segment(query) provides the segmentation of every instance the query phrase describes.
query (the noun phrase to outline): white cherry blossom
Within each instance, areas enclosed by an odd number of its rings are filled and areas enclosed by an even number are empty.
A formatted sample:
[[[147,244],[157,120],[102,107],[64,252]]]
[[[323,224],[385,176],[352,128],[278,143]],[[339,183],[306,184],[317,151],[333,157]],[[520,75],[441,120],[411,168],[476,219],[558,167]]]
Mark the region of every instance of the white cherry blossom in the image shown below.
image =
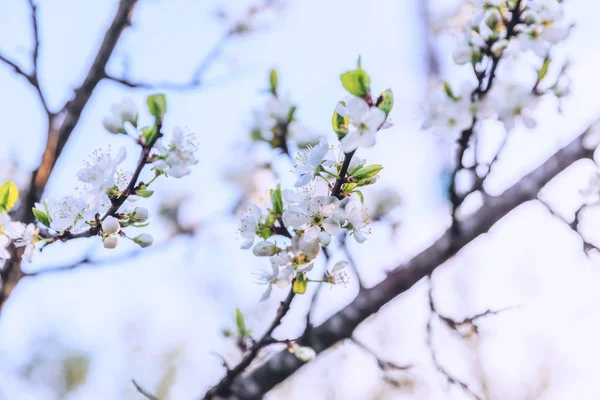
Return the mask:
[[[349,201],[345,208],[345,214],[351,226],[350,229],[352,235],[358,243],[363,243],[366,239],[366,235],[370,233],[368,226],[371,220],[365,208],[361,205],[359,199]]]
[[[432,129],[434,134],[452,140],[457,140],[460,136],[461,132],[469,128],[473,122],[474,107],[471,100],[472,85],[466,82],[462,84],[459,94],[452,97],[443,91],[435,92],[430,101],[421,129]]]
[[[254,203],[250,203],[241,215],[240,218],[240,224],[239,229],[241,237],[246,240],[241,246],[242,249],[249,249],[254,243],[258,226],[261,221],[262,214],[260,209]]]
[[[295,184],[296,187],[301,187],[306,185],[312,181],[320,171],[322,167],[329,167],[333,165],[333,161],[326,158],[326,157],[329,152],[329,145],[325,139],[321,139],[318,145],[299,152],[296,160],[295,169],[300,175]]]
[[[77,172],[77,177],[83,182],[90,184],[93,191],[97,191],[101,193],[105,193],[107,189],[111,188],[116,185],[115,175],[119,166],[125,159],[127,154],[125,147],[121,147],[114,159],[111,155],[110,146],[108,150],[97,149],[90,156],[90,161],[87,161],[82,169]]]
[[[191,171],[190,167],[198,163],[199,159],[196,159],[195,153],[198,147],[195,135],[191,133],[184,133],[179,127],[174,128],[171,142],[166,147],[162,142],[161,138],[154,147],[158,153],[158,159],[154,163],[155,167],[164,171],[167,175],[178,178],[188,175]]]
[[[360,147],[372,147],[375,143],[375,133],[381,129],[386,119],[386,113],[376,107],[370,107],[366,101],[358,97],[350,96],[345,99],[345,106],[341,102],[336,105],[336,110],[339,115],[350,118],[350,125],[346,134],[341,141],[341,146],[344,153],[348,153],[353,151]]]
[[[112,104],[110,108],[111,113],[103,119],[102,123],[107,130],[112,133],[124,133],[123,123],[128,122],[135,126],[137,125],[138,111],[134,101],[130,97],[125,97],[120,102]]]

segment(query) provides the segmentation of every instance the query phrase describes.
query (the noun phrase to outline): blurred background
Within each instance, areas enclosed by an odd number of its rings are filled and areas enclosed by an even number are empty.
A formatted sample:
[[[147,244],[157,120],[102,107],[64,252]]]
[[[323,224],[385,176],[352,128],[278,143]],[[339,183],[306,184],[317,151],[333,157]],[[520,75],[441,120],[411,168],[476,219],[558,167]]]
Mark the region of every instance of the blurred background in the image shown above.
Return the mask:
[[[296,116],[312,133],[334,139],[330,124],[333,107],[344,94],[338,75],[354,66],[359,54],[376,92],[391,87],[395,93],[394,127],[379,134],[376,147],[361,150],[361,157],[384,166],[379,187],[401,196],[401,203],[387,219],[373,223],[371,236],[365,244],[348,243],[362,279],[369,288],[385,278],[386,271],[417,254],[443,233],[450,223],[446,195],[453,144],[420,129],[429,89],[439,78],[458,83],[469,71],[452,63],[453,37],[444,30],[460,20],[461,1],[388,0],[289,0],[270,3],[243,30],[234,22],[246,19],[248,7],[261,4],[243,0],[144,0],[136,6],[130,28],[126,29],[109,61],[108,72],[135,82],[189,82],[202,60],[211,59],[199,86],[185,89],[162,88],[170,105],[164,129],[184,126],[200,138],[199,163],[188,178],[159,180],[150,200],[154,246],[141,252],[132,245],[106,251],[98,241],[84,240],[50,246],[33,263],[22,265],[26,272],[40,274],[22,279],[0,316],[0,399],[142,399],[131,378],[162,399],[197,399],[224,374],[220,355],[234,365],[241,353],[223,331],[234,327],[235,308],[242,309],[253,332],[264,330],[286,292],[278,289],[267,303],[258,303],[263,289],[252,276],[265,262],[241,249],[235,210],[241,199],[259,200],[276,182],[270,173],[243,175],[260,151],[247,155],[254,110],[265,104],[269,69],[278,69],[280,91],[299,107]],[[480,321],[478,334],[462,335],[437,322],[428,334],[428,282],[421,282],[360,325],[354,337],[325,352],[267,395],[271,399],[472,399],[459,385],[450,384],[432,361],[431,346],[442,366],[492,399],[598,399],[600,394],[594,375],[600,353],[596,254],[584,254],[579,237],[538,203],[531,202],[518,208],[434,273],[434,295],[440,311],[458,320],[488,309],[511,309]],[[545,101],[536,109],[537,129],[515,128],[490,180],[489,193],[497,195],[579,134],[598,117],[600,80],[595,40],[599,33],[596,4],[572,1],[566,4],[567,19],[577,24],[568,40],[556,48],[555,60],[571,59],[572,92],[557,111],[556,101]],[[83,79],[117,7],[117,2],[37,1],[40,30],[39,79],[51,110],[63,106]],[[46,118],[34,90],[8,66],[0,63],[0,182],[9,179],[26,184],[29,172],[37,167],[45,144]],[[104,79],[96,90],[53,173],[46,195],[61,195],[74,189],[82,162],[96,148],[126,146],[131,155],[136,152],[133,141],[107,133],[101,122],[111,104],[129,95],[141,108],[147,95],[159,90],[132,88]],[[0,52],[29,69],[32,38],[30,10],[26,1],[13,0],[0,3]],[[590,160],[573,165],[543,190],[543,197],[566,218],[572,218],[595,167]],[[313,319],[317,325],[353,299],[358,289],[355,275],[346,287],[337,285],[322,291]],[[314,287],[297,300],[276,335],[283,339],[301,334]],[[271,160],[284,186],[293,184],[292,162],[284,156]],[[591,241],[599,235],[592,211],[582,227]],[[493,148],[502,139],[500,126],[489,126],[489,147]],[[240,28],[237,35],[224,35],[233,26]]]

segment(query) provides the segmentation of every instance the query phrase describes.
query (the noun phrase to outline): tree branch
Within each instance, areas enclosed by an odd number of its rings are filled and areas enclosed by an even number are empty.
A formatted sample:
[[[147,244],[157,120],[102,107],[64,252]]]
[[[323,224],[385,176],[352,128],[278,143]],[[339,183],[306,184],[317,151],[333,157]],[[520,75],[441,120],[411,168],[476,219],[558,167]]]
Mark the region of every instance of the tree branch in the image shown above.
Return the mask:
[[[359,324],[397,296],[407,291],[415,284],[453,256],[477,237],[485,233],[497,222],[512,210],[524,203],[535,199],[539,190],[553,178],[577,160],[592,157],[593,151],[585,149],[582,134],[564,148],[558,151],[539,167],[527,175],[499,196],[484,195],[484,203],[482,207],[462,222],[462,228],[457,236],[449,229],[436,242],[409,261],[391,271],[386,279],[375,286],[360,292],[354,301],[331,317],[321,325],[312,329],[309,335],[302,336],[298,345],[309,346],[319,352],[324,351],[342,339],[349,338],[354,330]],[[233,381],[231,392],[239,399],[258,399],[301,367],[304,363],[288,352],[284,350],[274,355],[267,361],[250,372]]]
[[[40,201],[41,197],[50,177],[51,173],[67,142],[78,123],[81,115],[99,81],[103,78],[103,74],[109,59],[123,31],[130,23],[133,10],[137,0],[120,0],[118,9],[112,22],[105,35],[99,50],[81,86],[76,90],[72,99],[66,103],[58,114],[49,114],[47,141],[40,165],[32,174],[29,189],[22,197],[22,204],[15,213],[15,218],[27,224],[35,220],[32,211],[36,202]],[[5,275],[0,293],[0,312],[17,283],[24,275],[20,267],[20,261],[18,257],[14,257],[7,261],[4,267]],[[35,6],[32,10],[33,18],[37,20]],[[34,49],[34,54],[37,60],[37,54],[36,45]],[[20,69],[9,63],[19,73]],[[34,30],[37,30],[37,21],[34,25]]]

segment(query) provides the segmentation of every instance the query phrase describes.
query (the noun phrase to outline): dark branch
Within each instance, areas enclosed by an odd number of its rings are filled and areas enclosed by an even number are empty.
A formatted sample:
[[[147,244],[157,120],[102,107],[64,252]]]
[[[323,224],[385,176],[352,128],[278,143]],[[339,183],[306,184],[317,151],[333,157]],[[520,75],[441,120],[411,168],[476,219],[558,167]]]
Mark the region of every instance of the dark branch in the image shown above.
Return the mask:
[[[153,400],[161,400],[159,398],[151,394],[138,385],[138,383],[134,380],[132,378],[132,382],[133,384],[136,388],[139,393],[148,399]]]

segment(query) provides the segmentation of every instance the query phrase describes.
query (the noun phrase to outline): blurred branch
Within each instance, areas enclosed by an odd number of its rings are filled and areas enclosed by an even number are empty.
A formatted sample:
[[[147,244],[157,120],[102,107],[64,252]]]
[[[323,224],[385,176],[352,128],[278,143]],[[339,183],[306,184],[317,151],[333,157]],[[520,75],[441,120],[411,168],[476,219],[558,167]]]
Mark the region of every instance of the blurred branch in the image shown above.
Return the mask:
[[[482,398],[475,393],[468,385],[468,384],[454,376],[441,364],[438,358],[433,345],[433,328],[432,323],[436,315],[440,315],[437,311],[433,297],[433,286],[431,282],[431,275],[429,275],[429,284],[428,297],[430,310],[430,314],[426,328],[426,344],[429,350],[432,361],[437,371],[445,377],[446,381],[450,384],[454,384],[460,386],[468,395],[477,400],[482,400]]]
[[[0,53],[0,60],[15,70],[13,71],[25,78],[32,86],[36,90],[37,94],[49,120],[51,119],[53,114],[50,112],[38,80],[38,59],[40,43],[39,34],[37,12],[37,5],[31,0],[27,0],[31,12],[32,28],[32,35],[34,41],[32,55],[32,72],[30,73],[25,72],[20,66],[5,56]]]
[[[458,234],[449,229],[434,243],[411,260],[389,272],[387,278],[375,286],[359,293],[355,300],[319,326],[313,328],[308,335],[301,337],[298,344],[302,346],[309,346],[319,353],[334,345],[339,341],[350,337],[357,326],[368,317],[378,312],[380,308],[401,294],[407,291],[420,280],[425,277],[480,235],[484,234],[497,222],[510,212],[522,204],[535,199],[539,190],[553,178],[577,160],[585,158],[591,159],[594,152],[583,147],[583,133],[565,147],[559,150],[538,168],[525,176],[499,196],[484,195],[484,204],[461,223],[461,228]],[[231,386],[231,391],[240,399],[258,399],[305,364],[289,352],[283,351],[272,356],[262,364],[246,374],[238,377]]]
[[[467,195],[458,193],[456,184],[457,178],[459,172],[466,169],[463,163],[463,159],[467,148],[469,147],[470,141],[475,132],[477,117],[473,116],[472,122],[470,127],[461,132],[460,137],[457,142],[458,146],[455,157],[455,165],[451,177],[448,193],[452,208],[451,212],[452,220],[451,230],[456,234],[459,234],[460,226],[457,216],[457,212]],[[496,70],[501,59],[501,55],[491,55],[492,59],[491,66],[488,72],[478,72],[474,64],[472,64],[475,75],[478,81],[478,85],[472,93],[471,98],[478,101],[484,98],[491,88],[494,82]],[[511,11],[511,17],[506,26],[506,39],[508,40],[517,34],[515,30],[516,25],[520,22],[522,15],[521,0],[517,0],[514,5]],[[479,185],[483,186],[483,180]],[[499,150],[496,156],[500,154]]]
[[[103,78],[121,84],[130,88],[147,89],[153,89],[157,88],[173,90],[191,90],[201,87],[205,82],[204,77],[207,72],[216,62],[223,51],[225,46],[230,39],[235,36],[235,32],[227,31],[213,46],[209,52],[198,65],[189,81],[180,83],[167,81],[154,83],[146,82],[136,82],[124,77],[122,78],[116,77],[104,72]]]
[[[355,344],[363,350],[375,358],[378,364],[379,368],[384,371],[393,370],[405,370],[409,369],[413,367],[412,365],[400,365],[393,362],[384,360],[379,357],[376,353],[362,342],[352,335],[349,340]]]
[[[433,41],[431,35],[432,31],[431,27],[430,2],[429,0],[416,0],[417,6],[418,7],[421,21],[421,26],[423,30],[423,46],[425,53],[425,63],[428,77],[435,78],[439,76],[440,72],[440,66]]]

